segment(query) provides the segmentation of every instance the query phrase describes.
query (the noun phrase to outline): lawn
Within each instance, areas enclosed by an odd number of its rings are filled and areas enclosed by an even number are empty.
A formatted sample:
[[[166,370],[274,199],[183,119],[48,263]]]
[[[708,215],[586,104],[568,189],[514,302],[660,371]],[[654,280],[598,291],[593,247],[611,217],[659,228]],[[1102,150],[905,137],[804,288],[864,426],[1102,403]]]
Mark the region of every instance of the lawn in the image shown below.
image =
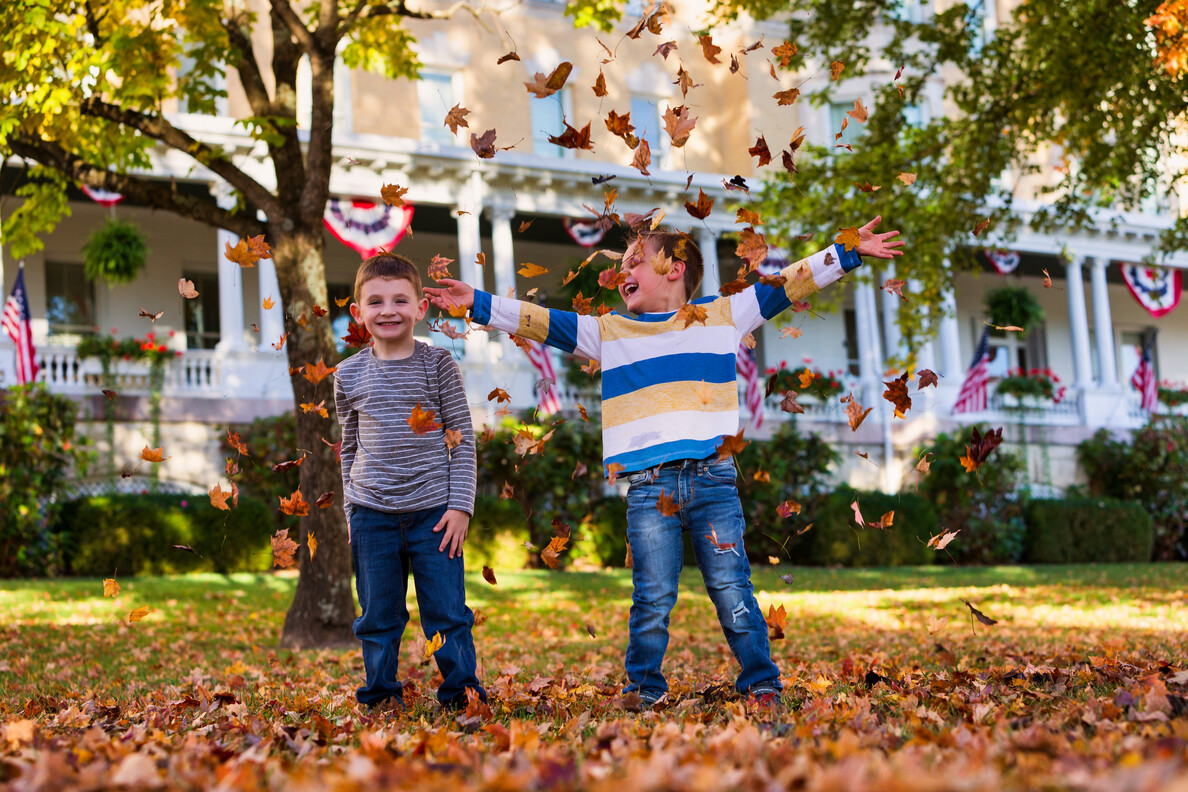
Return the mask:
[[[631,589],[629,569],[589,572],[499,571],[497,586],[474,574],[468,580],[468,601],[486,620],[475,630],[482,676],[492,695],[491,710],[449,715],[434,708],[432,666],[410,628],[402,653],[401,677],[410,681],[405,715],[375,715],[354,705],[353,690],[363,677],[359,650],[291,653],[275,646],[296,579],[290,575],[209,575],[124,579],[117,598],[104,598],[102,580],[3,581],[0,591],[0,783],[37,789],[36,778],[58,778],[65,789],[128,786],[260,788],[305,785],[502,788],[668,788],[877,786],[1082,789],[1092,784],[1162,788],[1175,776],[1188,785],[1188,565],[1121,565],[836,570],[761,566],[753,575],[760,607],[785,609],[784,637],[771,643],[786,684],[785,712],[755,707],[732,696],[734,664],[696,570],[685,570],[666,665],[671,701],[665,710],[642,713],[619,696]],[[980,624],[965,601],[998,623]],[[152,608],[141,621],[129,622],[129,612]]]

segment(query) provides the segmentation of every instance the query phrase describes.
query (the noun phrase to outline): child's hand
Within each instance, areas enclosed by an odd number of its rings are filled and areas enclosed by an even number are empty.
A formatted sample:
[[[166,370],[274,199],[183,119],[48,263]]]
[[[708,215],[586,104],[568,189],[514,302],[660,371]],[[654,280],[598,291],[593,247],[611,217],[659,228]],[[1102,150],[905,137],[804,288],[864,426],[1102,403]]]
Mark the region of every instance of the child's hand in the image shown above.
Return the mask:
[[[449,558],[461,556],[463,544],[467,536],[470,517],[466,512],[452,509],[447,509],[438,524],[434,527],[433,532],[445,532],[438,552],[444,552],[449,545]]]
[[[425,287],[424,292],[435,307],[444,310],[460,306],[470,309],[474,302],[474,289],[466,283],[448,278],[443,278],[438,281],[439,287]]]
[[[897,249],[906,243],[902,240],[890,240],[899,234],[897,230],[884,233],[875,233],[874,229],[881,221],[881,216],[877,216],[859,229],[859,243],[856,249],[857,253],[862,256],[870,256],[883,259],[889,259],[903,254],[902,250]]]

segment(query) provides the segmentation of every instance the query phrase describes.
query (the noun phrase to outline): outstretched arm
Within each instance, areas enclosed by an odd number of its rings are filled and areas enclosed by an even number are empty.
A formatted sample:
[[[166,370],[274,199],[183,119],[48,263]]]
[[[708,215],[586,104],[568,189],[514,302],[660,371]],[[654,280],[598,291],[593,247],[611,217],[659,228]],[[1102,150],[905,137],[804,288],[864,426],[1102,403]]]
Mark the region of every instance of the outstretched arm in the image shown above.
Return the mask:
[[[895,230],[883,233],[875,233],[874,229],[881,223],[881,215],[876,217],[858,229],[860,241],[856,249],[860,256],[870,256],[882,259],[890,259],[896,256],[903,255],[903,251],[898,249],[905,245],[904,240],[893,240],[892,238],[899,235],[899,231]]]
[[[436,288],[432,287],[424,287],[424,292],[435,307],[444,310],[459,307],[471,308],[473,306],[475,290],[466,283],[448,278],[442,278],[437,282],[442,285]]]

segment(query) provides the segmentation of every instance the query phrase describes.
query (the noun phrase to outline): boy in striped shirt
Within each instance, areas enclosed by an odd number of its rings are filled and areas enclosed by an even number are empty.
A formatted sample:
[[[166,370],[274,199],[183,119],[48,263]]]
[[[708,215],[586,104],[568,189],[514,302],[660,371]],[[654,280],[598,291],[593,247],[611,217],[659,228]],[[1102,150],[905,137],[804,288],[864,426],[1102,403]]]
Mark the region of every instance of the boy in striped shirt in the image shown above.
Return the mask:
[[[848,251],[837,244],[784,268],[778,275],[729,296],[710,295],[688,302],[700,283],[703,269],[701,252],[687,234],[645,231],[624,252],[619,292],[631,314],[580,315],[492,295],[447,278],[425,291],[437,308],[470,307],[475,322],[602,362],[603,459],[609,476],[628,478],[628,538],[633,557],[633,603],[631,607],[624,693],[637,693],[644,705],[655,706],[669,689],[661,668],[668,642],[669,617],[676,600],[683,557],[681,531],[689,531],[698,564],[728,644],[742,668],[735,684],[738,692],[764,702],[775,700],[782,688],[779,670],[771,660],[766,623],[755,600],[743,539],[745,524],[736,484],[737,468],[723,441],[736,433],[740,422],[734,358],[741,339],[786,308],[859,266],[863,255],[889,259],[902,253],[896,231],[876,233],[877,217],[859,229],[859,244]]]
[[[408,573],[412,571],[424,634],[444,641],[433,655],[444,680],[436,693],[443,707],[466,707],[469,688],[485,701],[486,695],[476,676],[476,654],[472,636],[473,612],[465,605],[463,547],[474,506],[476,463],[472,421],[458,366],[448,351],[414,340],[413,330],[428,309],[417,268],[403,255],[381,254],[363,261],[357,272],[351,316],[371,333],[372,344],[338,364],[335,382],[335,404],[342,431],[341,458],[345,508],[361,614],[353,626],[362,644],[366,684],[357,691],[358,702],[373,708],[388,702],[400,709],[403,689],[397,678],[399,647],[409,616],[406,603]]]

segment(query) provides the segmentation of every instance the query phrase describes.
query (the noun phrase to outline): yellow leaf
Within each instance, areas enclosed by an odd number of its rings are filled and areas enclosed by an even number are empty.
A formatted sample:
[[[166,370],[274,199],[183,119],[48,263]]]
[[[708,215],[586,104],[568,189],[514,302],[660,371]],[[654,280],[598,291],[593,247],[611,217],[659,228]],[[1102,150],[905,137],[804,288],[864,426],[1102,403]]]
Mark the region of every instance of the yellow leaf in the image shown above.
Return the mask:
[[[521,268],[516,272],[526,278],[535,277],[547,273],[548,269],[532,263],[524,263]]]
[[[310,561],[312,562],[316,554],[318,543],[314,531],[308,531],[307,541],[307,545],[309,549],[310,557]]]
[[[836,243],[843,245],[844,249],[848,252],[852,250],[860,244],[860,238],[858,230],[852,226],[847,228],[842,228],[836,238]]]
[[[120,585],[115,579],[104,579],[104,597],[118,597],[120,590]]]
[[[128,614],[128,620],[131,622],[138,622],[146,617],[152,610],[152,608],[148,606],[144,606],[135,609]]]
[[[439,632],[436,632],[431,639],[427,641],[424,651],[424,660],[427,661],[432,658],[435,652],[442,647],[444,643],[444,639]]]
[[[275,303],[271,296],[269,296],[263,300],[262,305],[263,310],[270,310],[274,307]]]
[[[159,447],[155,449],[151,449],[147,444],[142,451],[140,456],[142,460],[153,463],[160,463],[167,459],[172,457],[163,457],[163,447]]]

